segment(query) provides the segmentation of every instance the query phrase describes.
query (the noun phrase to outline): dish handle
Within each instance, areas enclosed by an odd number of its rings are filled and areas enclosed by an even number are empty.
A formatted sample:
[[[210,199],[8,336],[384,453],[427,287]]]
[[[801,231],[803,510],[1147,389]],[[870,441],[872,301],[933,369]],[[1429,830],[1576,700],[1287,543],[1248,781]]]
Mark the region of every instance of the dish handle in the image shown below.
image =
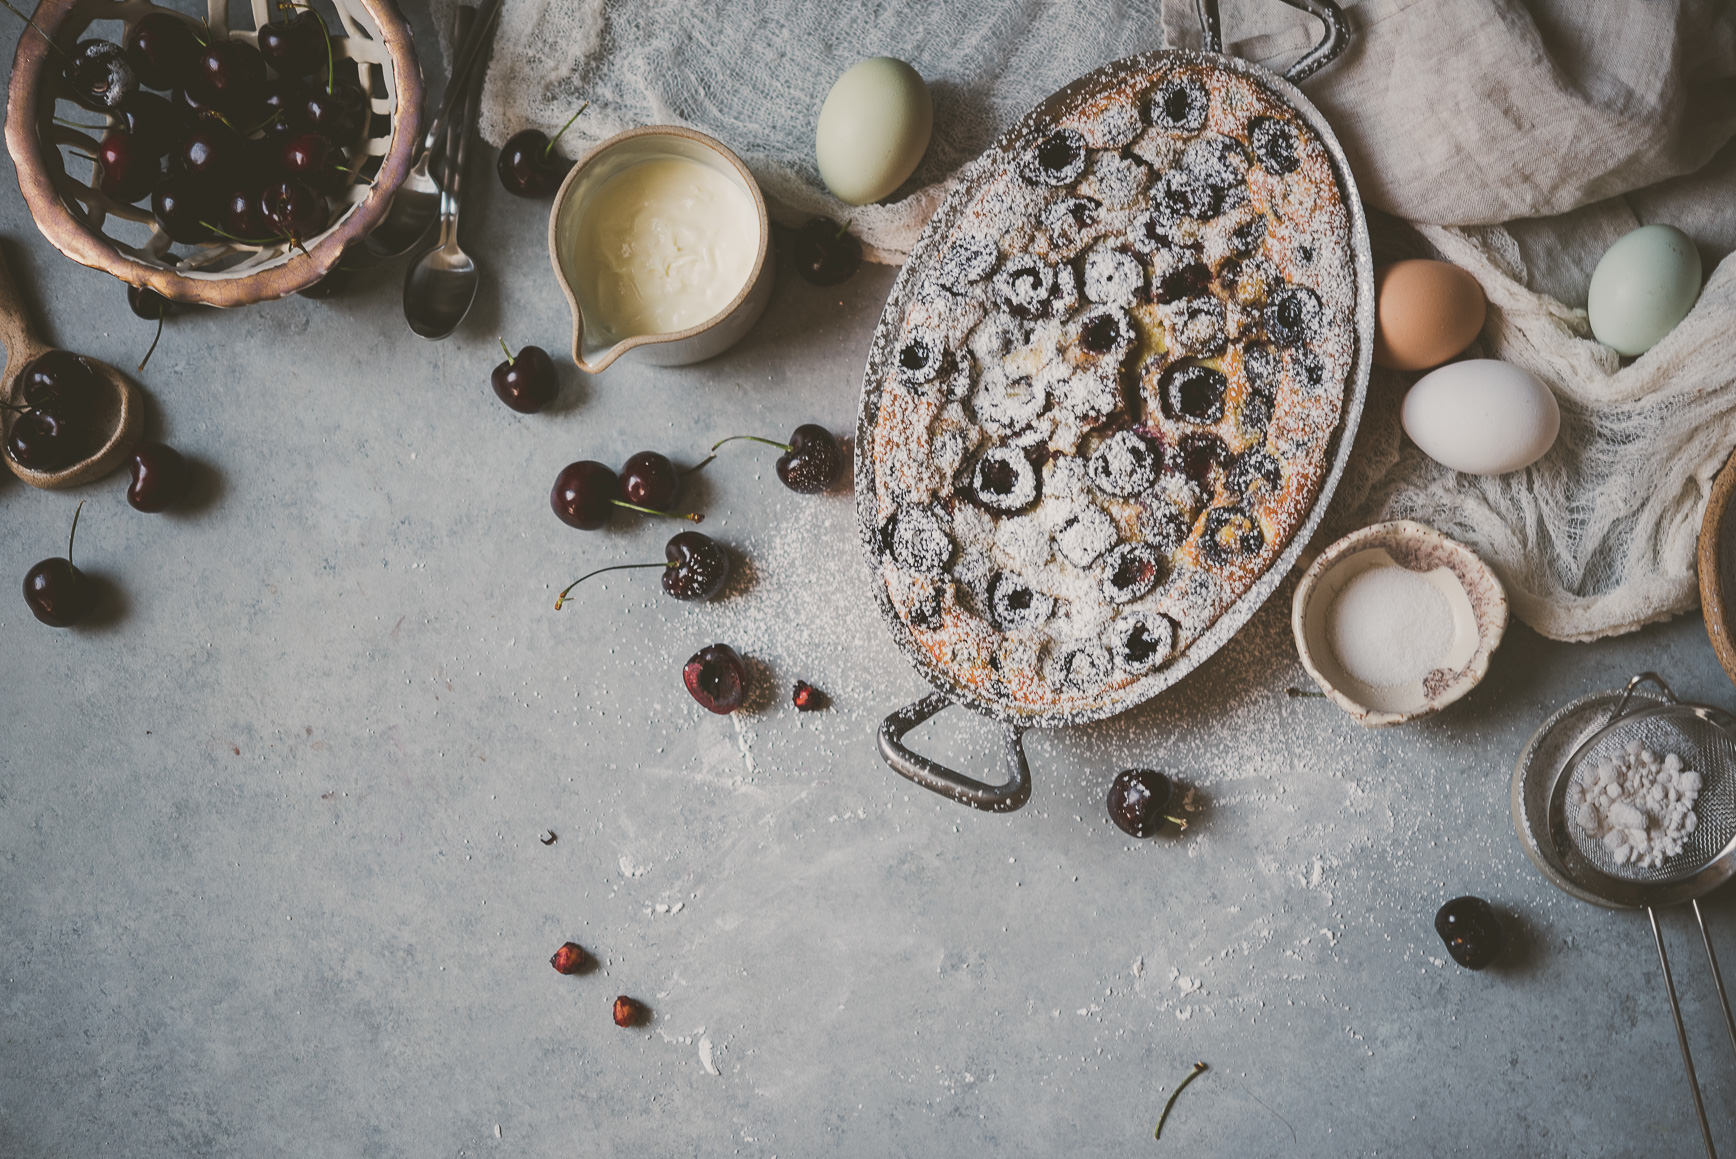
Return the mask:
[[[1299,82],[1329,64],[1342,54],[1349,42],[1349,28],[1342,11],[1334,0],[1283,0],[1289,5],[1316,17],[1324,26],[1322,40],[1284,71],[1283,76],[1287,81]],[[1202,28],[1202,45],[1205,52],[1217,54],[1223,53],[1221,26],[1218,9],[1218,0],[1196,0],[1196,9]]]
[[[945,693],[933,692],[923,698],[888,715],[881,724],[878,735],[878,746],[881,756],[894,771],[926,789],[978,809],[997,812],[1010,812],[1024,805],[1030,796],[1030,777],[1022,742],[1022,729],[1011,724],[1005,725],[1003,754],[1008,774],[1006,782],[998,786],[979,781],[914,752],[903,744],[903,738],[912,730],[954,703]]]

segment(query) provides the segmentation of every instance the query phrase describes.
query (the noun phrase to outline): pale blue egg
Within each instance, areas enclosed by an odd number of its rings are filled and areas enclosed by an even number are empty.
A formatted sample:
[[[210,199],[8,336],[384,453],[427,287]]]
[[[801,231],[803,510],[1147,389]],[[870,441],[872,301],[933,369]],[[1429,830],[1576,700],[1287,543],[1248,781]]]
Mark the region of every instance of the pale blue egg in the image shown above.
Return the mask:
[[[1702,269],[1700,257],[1692,241],[1680,230],[1664,224],[1646,225],[1623,236],[1606,251],[1593,273],[1587,298],[1591,329],[1598,340],[1626,356],[1638,356],[1656,344],[1688,314],[1700,291]]]

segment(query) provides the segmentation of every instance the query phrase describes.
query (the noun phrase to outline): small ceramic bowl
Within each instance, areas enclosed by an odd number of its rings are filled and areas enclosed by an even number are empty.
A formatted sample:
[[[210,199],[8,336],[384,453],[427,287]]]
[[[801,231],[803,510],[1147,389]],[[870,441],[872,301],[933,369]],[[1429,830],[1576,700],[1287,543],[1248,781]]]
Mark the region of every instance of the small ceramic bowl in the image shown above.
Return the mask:
[[[1385,727],[1429,715],[1461,698],[1481,681],[1508,622],[1508,602],[1500,582],[1486,563],[1465,546],[1420,523],[1397,520],[1364,528],[1330,545],[1307,570],[1295,592],[1292,607],[1292,631],[1305,669],[1331,700],[1365,728]],[[1334,602],[1349,582],[1372,567],[1397,566],[1419,573],[1445,597],[1453,617],[1453,640],[1441,664],[1419,679],[1396,685],[1372,685],[1351,677],[1330,645],[1330,615]]]
[[[600,143],[574,166],[557,192],[550,217],[548,238],[551,261],[573,316],[572,354],[576,364],[588,373],[599,373],[628,351],[639,350],[638,359],[657,366],[685,365],[713,357],[739,341],[763,313],[771,295],[773,264],[769,260],[770,224],[762,191],[742,161],[728,148],[710,136],[680,126],[653,126],[626,131]],[[748,194],[757,212],[757,253],[749,278],[734,298],[718,313],[693,327],[666,333],[614,336],[594,325],[587,328],[579,294],[578,230],[591,196],[610,178],[637,163],[671,156],[699,161],[728,177]]]
[[[1736,504],[1731,503],[1736,491],[1736,455],[1731,455],[1716,478],[1703,517],[1698,539],[1697,556],[1698,584],[1704,623],[1718,660],[1729,678],[1736,683],[1736,642],[1732,638],[1732,631],[1736,626]]]

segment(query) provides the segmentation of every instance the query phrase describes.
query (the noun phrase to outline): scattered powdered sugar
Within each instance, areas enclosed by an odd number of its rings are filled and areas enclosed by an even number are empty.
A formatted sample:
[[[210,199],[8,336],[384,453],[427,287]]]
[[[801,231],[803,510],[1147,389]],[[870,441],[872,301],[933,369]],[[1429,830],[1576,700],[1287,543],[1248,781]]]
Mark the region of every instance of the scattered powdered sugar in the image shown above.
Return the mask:
[[[1363,570],[1346,583],[1328,610],[1327,632],[1330,647],[1349,677],[1372,687],[1393,687],[1422,681],[1451,650],[1455,628],[1454,614],[1444,595],[1420,573],[1395,565],[1380,565]]]
[[[1588,777],[1576,780],[1568,789],[1567,806],[1585,836],[1601,841],[1609,857],[1618,864],[1657,869],[1680,852],[1698,826],[1694,808],[1703,782],[1700,773],[1683,767],[1682,759],[1673,753],[1660,757],[1633,740],[1614,759],[1600,763]]]

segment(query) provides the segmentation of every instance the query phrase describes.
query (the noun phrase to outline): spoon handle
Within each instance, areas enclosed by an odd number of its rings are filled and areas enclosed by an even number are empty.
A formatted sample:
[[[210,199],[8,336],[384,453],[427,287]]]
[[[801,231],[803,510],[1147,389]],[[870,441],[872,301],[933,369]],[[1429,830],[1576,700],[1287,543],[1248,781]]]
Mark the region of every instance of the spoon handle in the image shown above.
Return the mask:
[[[460,94],[469,88],[472,78],[486,70],[479,66],[500,13],[501,0],[485,0],[479,11],[472,7],[477,16],[468,33],[454,36],[454,49],[458,56],[458,62],[451,75],[440,106],[429,124],[421,146],[422,155],[436,160],[430,170],[438,174],[445,169],[444,154],[450,148],[448,123],[454,112],[459,111]]]
[[[12,383],[24,365],[49,348],[32,325],[25,301],[13,279],[4,255],[4,249],[0,246],[0,343],[4,344],[6,356],[4,379],[0,379],[0,399],[10,394]]]
[[[460,190],[479,93],[479,73],[465,79],[447,135],[445,165],[441,187],[441,233],[440,244],[444,247],[457,248],[460,205]]]

